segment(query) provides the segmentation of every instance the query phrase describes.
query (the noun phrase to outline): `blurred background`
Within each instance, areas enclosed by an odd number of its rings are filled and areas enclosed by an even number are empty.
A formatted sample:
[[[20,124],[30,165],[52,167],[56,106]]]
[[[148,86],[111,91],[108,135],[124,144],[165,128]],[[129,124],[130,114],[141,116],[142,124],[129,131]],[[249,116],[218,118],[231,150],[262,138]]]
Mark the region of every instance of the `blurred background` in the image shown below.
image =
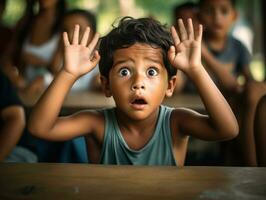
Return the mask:
[[[135,17],[152,16],[160,21],[169,25],[173,24],[173,18],[172,11],[175,5],[185,2],[187,0],[67,0],[67,4],[68,9],[77,8],[87,9],[96,15],[97,21],[97,31],[104,35],[111,29],[111,25],[121,16],[129,15]],[[264,41],[263,34],[263,8],[264,0],[255,0],[251,1],[247,0],[238,0],[237,5],[239,16],[237,22],[232,30],[232,34],[236,35],[248,48],[252,54],[253,58],[250,66],[253,74],[256,80],[261,81],[265,79],[264,59],[263,48]],[[3,18],[3,23],[10,27],[14,26],[23,14],[26,6],[26,1],[22,0],[8,0],[6,9]]]

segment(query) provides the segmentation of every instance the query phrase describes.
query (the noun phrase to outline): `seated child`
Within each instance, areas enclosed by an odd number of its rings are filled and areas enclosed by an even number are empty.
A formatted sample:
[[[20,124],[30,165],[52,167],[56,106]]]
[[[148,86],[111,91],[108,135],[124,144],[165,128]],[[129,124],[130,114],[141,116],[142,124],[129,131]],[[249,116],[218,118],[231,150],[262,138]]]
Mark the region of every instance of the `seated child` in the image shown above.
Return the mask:
[[[93,154],[93,162],[105,164],[150,165],[172,165],[183,166],[185,158],[189,136],[196,137],[205,140],[224,140],[234,138],[238,133],[238,125],[232,110],[205,70],[201,62],[201,51],[202,25],[195,33],[192,22],[189,18],[186,28],[182,20],[178,20],[178,34],[175,28],[171,26],[171,32],[157,21],[150,18],[135,19],[130,17],[124,17],[120,22],[118,26],[100,40],[99,52],[95,49],[100,35],[96,33],[91,42],[87,45],[90,29],[86,29],[81,40],[79,42],[79,25],[75,26],[73,37],[70,43],[67,32],[63,34],[65,49],[64,66],[40,99],[32,111],[29,121],[29,129],[34,136],[54,141],[64,141],[80,136],[92,136],[94,140],[93,151],[89,150],[88,154]],[[106,96],[115,98],[116,107],[103,109],[94,111],[90,110],[85,110],[70,116],[58,117],[61,108],[65,97],[76,80],[93,69],[99,63],[102,87]],[[172,96],[176,79],[176,72],[179,68],[195,83],[207,111],[208,115],[203,115],[187,108],[172,108],[161,105],[163,98]]]
[[[224,143],[223,150],[228,149],[228,153],[225,153],[225,163],[231,165],[257,166],[256,155],[256,148],[253,127],[256,106],[262,95],[266,93],[266,85],[252,80],[252,76],[249,69],[249,65],[251,60],[251,56],[246,47],[239,41],[230,35],[230,30],[237,18],[236,0],[199,0],[199,21],[204,25],[204,35],[202,47],[202,58],[204,62],[204,65],[230,104],[238,120],[240,131],[238,137],[234,140]],[[241,74],[245,79],[245,84],[243,85],[239,84],[238,78]]]

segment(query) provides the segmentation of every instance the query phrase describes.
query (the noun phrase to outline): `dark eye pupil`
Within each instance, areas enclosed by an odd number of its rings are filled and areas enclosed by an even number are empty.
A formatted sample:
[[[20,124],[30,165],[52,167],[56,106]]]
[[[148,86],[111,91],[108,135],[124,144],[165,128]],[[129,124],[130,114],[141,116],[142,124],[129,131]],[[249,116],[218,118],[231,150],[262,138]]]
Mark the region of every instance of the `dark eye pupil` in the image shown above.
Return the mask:
[[[125,76],[128,75],[128,71],[126,70],[122,70],[121,73],[121,75]]]
[[[148,74],[151,76],[155,75],[155,71],[154,70],[150,70],[149,69]]]

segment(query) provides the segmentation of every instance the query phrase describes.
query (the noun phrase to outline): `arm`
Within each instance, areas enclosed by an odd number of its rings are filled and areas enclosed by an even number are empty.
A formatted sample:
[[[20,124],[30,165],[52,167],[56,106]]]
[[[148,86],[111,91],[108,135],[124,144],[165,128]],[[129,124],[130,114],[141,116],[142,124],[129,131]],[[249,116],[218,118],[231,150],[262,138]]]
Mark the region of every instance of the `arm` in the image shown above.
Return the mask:
[[[169,60],[173,66],[181,70],[193,81],[197,88],[207,111],[209,116],[199,114],[186,109],[179,109],[174,112],[174,120],[184,135],[190,135],[207,140],[222,140],[231,138],[236,136],[238,132],[238,127],[236,119],[230,107],[223,96],[217,88],[202,65],[201,60],[201,50],[202,30],[202,26],[200,25],[198,34],[194,35],[192,20],[189,18],[187,31],[181,19],[179,22],[179,36],[173,26],[171,30],[175,46],[171,47],[168,53]]]
[[[20,138],[23,132],[25,125],[25,120],[24,111],[22,106],[17,106],[13,105],[15,106],[10,106],[1,110],[0,115],[1,121],[2,119],[3,125],[0,129],[0,161],[3,161],[6,157],[16,145]]]
[[[206,68],[212,72],[213,73],[224,90],[229,91],[237,91],[240,89],[240,85],[238,83],[236,78],[231,72],[227,66],[226,68],[226,64],[224,64],[218,61],[211,53],[203,43],[202,46],[202,56],[206,64]]]
[[[65,97],[73,84],[79,77],[89,72],[96,66],[99,61],[100,57],[97,52],[93,53],[93,51],[98,41],[99,35],[95,34],[94,38],[88,46],[86,45],[88,40],[90,29],[87,28],[79,45],[79,26],[76,24],[72,44],[69,42],[67,33],[64,33],[65,54],[64,59],[64,65],[61,71],[56,76],[54,80],[37,103],[30,116],[29,123],[29,130],[36,136],[50,140],[66,140],[92,131],[93,122],[89,121],[93,118],[87,113],[82,112],[68,117],[58,117],[61,108]]]

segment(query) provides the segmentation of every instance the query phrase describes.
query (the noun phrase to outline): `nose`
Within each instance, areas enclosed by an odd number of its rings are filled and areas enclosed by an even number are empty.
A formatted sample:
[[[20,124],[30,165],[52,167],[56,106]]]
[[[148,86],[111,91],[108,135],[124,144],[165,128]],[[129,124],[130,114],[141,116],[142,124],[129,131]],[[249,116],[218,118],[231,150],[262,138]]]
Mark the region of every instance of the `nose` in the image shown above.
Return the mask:
[[[136,74],[133,79],[131,90],[134,91],[139,90],[143,90],[145,89],[144,78],[143,79],[142,75],[138,74]]]
[[[214,18],[215,23],[219,23],[217,24],[221,23],[222,19],[223,21],[222,15],[219,11],[215,11]]]

